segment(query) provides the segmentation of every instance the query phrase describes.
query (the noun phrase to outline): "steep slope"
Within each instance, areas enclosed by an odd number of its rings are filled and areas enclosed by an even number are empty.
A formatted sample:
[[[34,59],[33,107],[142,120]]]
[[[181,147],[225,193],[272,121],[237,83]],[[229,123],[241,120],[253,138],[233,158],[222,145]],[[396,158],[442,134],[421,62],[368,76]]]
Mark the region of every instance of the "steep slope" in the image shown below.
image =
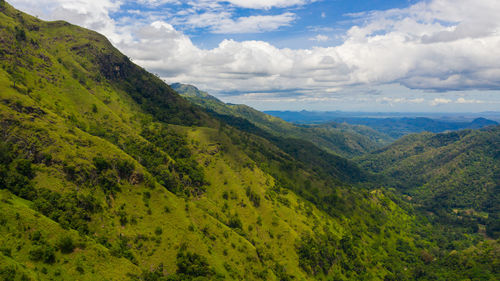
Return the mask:
[[[487,224],[487,233],[493,237],[499,237],[500,231],[499,214],[500,169],[500,125],[479,130],[469,130],[437,134],[426,133],[406,136],[391,145],[372,154],[361,157],[359,161],[363,167],[387,176],[392,185],[402,190],[412,197],[412,201],[429,211],[435,212],[442,218],[458,219],[462,224],[468,224],[477,229],[477,224]]]
[[[376,149],[388,144],[393,140],[390,137],[364,126],[353,126],[346,124],[331,123],[319,126],[299,126],[286,122],[279,118],[263,113],[245,105],[226,104],[205,92],[200,90],[193,86],[179,83],[175,83],[170,86],[192,102],[202,107],[221,115],[227,115],[242,118],[247,120],[259,128],[273,135],[310,141],[319,147],[331,153],[345,157],[349,157],[358,156],[362,154]]]
[[[117,259],[116,266],[111,258],[108,266],[121,270],[112,279],[123,280],[126,273],[132,279],[144,270],[146,275],[181,274],[185,277],[201,275],[210,277],[224,276],[236,279],[282,279],[292,275],[304,279],[308,274],[300,267],[294,241],[304,233],[313,232],[313,227],[337,233],[336,237],[348,232],[349,224],[337,222],[287,189],[309,180],[309,188],[326,194],[352,197],[351,202],[337,205],[347,207],[362,198],[345,190],[338,190],[329,182],[295,166],[302,165],[263,139],[224,126],[178,96],[159,80],[131,63],[98,34],[61,22],[45,23],[21,13],[4,4],[0,13],[2,30],[0,84],[1,88],[2,188],[27,200],[25,205],[64,229],[76,229],[84,239],[100,244]],[[7,234],[1,236],[7,262],[32,265],[27,273],[36,272],[37,279],[57,278],[68,254],[54,250],[56,240],[65,235],[63,229],[52,236],[40,226],[45,225],[41,220],[31,231],[39,231],[44,239],[42,258],[30,255],[39,245],[27,244],[19,249],[11,249]],[[67,264],[69,279],[95,280],[95,276],[108,276],[93,262],[100,260],[89,254],[77,264]],[[258,165],[265,164],[270,173],[279,174],[286,168],[290,174],[288,186],[281,187],[233,142],[250,142],[261,147],[253,156],[262,158]],[[26,239],[11,227],[11,216],[7,216],[1,230],[4,234],[11,233],[21,241]],[[214,128],[174,126],[164,122],[184,125],[205,124]],[[124,269],[118,262],[130,264],[130,268]],[[10,209],[8,199],[1,206]]]
[[[411,207],[386,191],[357,189],[344,182],[344,178],[354,180],[359,170],[348,161],[324,155],[323,163],[306,157],[309,151],[316,148],[307,144],[279,143],[291,153],[285,151],[272,140],[233,127],[185,101],[160,80],[131,63],[99,34],[61,22],[43,22],[17,11],[4,2],[0,2],[0,243],[0,277],[7,280],[272,280],[310,279],[373,280],[393,279],[412,280],[420,275],[428,279],[468,277],[495,280],[498,248],[494,242],[475,243],[476,237],[462,237],[456,253],[440,247],[440,240],[456,241],[433,232],[434,240],[424,234],[433,231],[432,226],[419,222]],[[471,266],[454,268],[457,258]],[[242,120],[233,118],[228,123],[250,126]]]

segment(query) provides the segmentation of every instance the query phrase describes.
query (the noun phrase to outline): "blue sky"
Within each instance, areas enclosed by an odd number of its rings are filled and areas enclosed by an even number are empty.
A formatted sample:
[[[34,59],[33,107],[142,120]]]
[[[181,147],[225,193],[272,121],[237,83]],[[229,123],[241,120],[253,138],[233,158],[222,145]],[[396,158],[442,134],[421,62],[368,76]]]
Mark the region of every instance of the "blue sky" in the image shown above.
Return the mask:
[[[385,0],[362,1],[358,0],[191,0],[187,1],[171,0],[37,0],[10,0],[11,4],[22,10],[48,20],[62,19],[103,33],[123,52],[135,62],[161,77],[168,83],[179,82],[192,84],[228,102],[247,104],[262,110],[287,109],[370,111],[469,112],[500,111],[500,22],[496,19],[500,13],[500,2],[495,0]]]
[[[239,41],[253,40],[266,41],[279,48],[309,48],[315,46],[329,46],[333,44],[339,44],[343,42],[335,37],[340,36],[355,23],[353,19],[363,20],[352,16],[353,14],[376,10],[383,10],[397,8],[403,8],[418,1],[402,0],[375,0],[371,1],[355,0],[348,1],[344,0],[335,0],[333,1],[319,1],[313,2],[308,5],[294,5],[287,7],[274,7],[266,9],[251,9],[228,5],[224,7],[225,11],[231,9],[233,18],[256,16],[274,16],[286,13],[294,13],[294,19],[289,25],[285,25],[273,30],[262,32],[236,33],[213,33],[210,27],[200,27],[196,28],[172,21],[174,27],[190,37],[194,44],[201,48],[208,49],[216,47],[223,40],[229,38]],[[162,5],[147,8],[148,11],[157,12],[161,10],[167,10],[165,20],[178,18],[178,13],[193,7],[185,3],[178,5],[167,3]],[[327,35],[330,39],[323,41],[308,40],[315,35]],[[133,3],[123,6],[130,9],[144,10],[143,5]],[[121,11],[114,16],[120,17],[127,14]]]

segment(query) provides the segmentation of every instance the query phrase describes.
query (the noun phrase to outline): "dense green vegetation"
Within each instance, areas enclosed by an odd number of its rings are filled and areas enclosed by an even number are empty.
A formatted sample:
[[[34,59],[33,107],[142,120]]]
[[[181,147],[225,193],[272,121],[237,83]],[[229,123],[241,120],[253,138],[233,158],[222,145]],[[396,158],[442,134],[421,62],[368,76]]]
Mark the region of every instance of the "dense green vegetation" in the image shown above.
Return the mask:
[[[386,134],[394,138],[398,138],[412,133],[429,132],[437,133],[455,130],[468,129],[476,129],[498,124],[497,122],[483,118],[478,118],[471,121],[470,122],[466,121],[440,120],[423,117],[419,117],[415,118],[340,118],[335,120],[339,122],[347,122],[353,124],[357,124],[364,125]]]
[[[495,126],[477,130],[468,130],[437,134],[426,133],[417,135],[410,135],[385,148],[360,158],[360,163],[365,168],[384,175],[388,184],[395,187],[408,196],[409,200],[428,212],[432,213],[434,218],[445,225],[456,224],[466,228],[471,232],[486,231],[487,235],[493,238],[499,238],[500,232],[499,209],[500,195],[500,126]]]
[[[480,235],[440,230],[394,192],[376,185],[372,176],[350,161],[328,153],[309,142],[272,134],[241,117],[205,111],[183,99],[159,79],[133,64],[99,34],[62,22],[44,22],[16,10],[4,2],[0,2],[0,177],[0,279],[9,280],[388,280],[446,280],[464,278],[475,280],[498,280],[499,247],[495,240],[485,241]]]
[[[430,132],[437,133],[455,130],[470,129],[477,129],[493,125],[499,125],[494,121],[480,117],[471,121],[457,114],[448,116],[440,116],[435,114],[430,117],[405,117],[400,113],[393,113],[396,117],[381,113],[358,113],[302,111],[298,112],[290,111],[267,111],[270,115],[282,118],[287,121],[302,124],[328,124],[328,122],[334,122],[347,123],[351,126],[356,125],[361,125],[361,127],[368,127],[394,139],[413,133]]]
[[[307,125],[299,126],[283,121],[282,119],[265,114],[245,105],[226,104],[205,92],[201,91],[195,87],[190,85],[175,83],[170,86],[190,101],[204,108],[221,116],[228,116],[241,118],[245,119],[253,125],[271,135],[291,139],[307,140],[328,152],[346,157],[358,156],[362,154],[376,149],[390,143],[393,139],[366,126],[333,123],[318,125]]]

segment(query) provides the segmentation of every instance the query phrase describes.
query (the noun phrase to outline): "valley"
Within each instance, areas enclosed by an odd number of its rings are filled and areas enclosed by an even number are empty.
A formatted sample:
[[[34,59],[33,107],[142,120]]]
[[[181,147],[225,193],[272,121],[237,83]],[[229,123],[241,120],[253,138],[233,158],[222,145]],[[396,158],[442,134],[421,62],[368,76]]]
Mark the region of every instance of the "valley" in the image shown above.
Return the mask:
[[[401,138],[363,125],[340,123],[297,125],[258,111],[248,106],[227,104],[193,86],[182,84],[167,85],[163,80],[135,64],[99,33],[61,21],[44,21],[20,11],[0,0],[0,280],[426,280],[498,280],[500,274],[499,217],[499,125],[442,133],[410,134]]]

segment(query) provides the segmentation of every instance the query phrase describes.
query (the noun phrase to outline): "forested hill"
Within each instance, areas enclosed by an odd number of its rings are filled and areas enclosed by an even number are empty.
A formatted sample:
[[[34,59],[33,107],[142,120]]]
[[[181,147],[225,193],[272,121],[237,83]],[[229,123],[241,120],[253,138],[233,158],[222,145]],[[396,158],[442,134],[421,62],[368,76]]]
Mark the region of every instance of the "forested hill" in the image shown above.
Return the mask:
[[[247,120],[217,115],[187,101],[159,79],[131,62],[100,34],[63,22],[45,22],[16,10],[4,1],[0,1],[0,280],[419,280],[450,280],[464,278],[475,280],[498,280],[498,241],[484,239],[478,234],[443,232],[390,190],[375,186],[372,190],[364,187],[369,175],[352,162],[325,152],[308,142],[279,142],[255,128],[240,130],[252,126]]]
[[[487,234],[491,237],[498,238],[500,233],[500,126],[493,126],[478,130],[466,130],[439,134],[425,133],[406,136],[387,147],[359,158],[362,167],[385,176],[390,185],[399,189],[411,196],[411,201],[428,211],[434,213],[447,224],[457,222],[477,230],[478,226],[486,227]]]
[[[281,119],[261,112],[245,105],[227,104],[205,92],[198,89],[191,85],[176,83],[171,85],[171,87],[192,102],[202,107],[221,115],[242,118],[271,135],[302,140],[308,140],[324,150],[331,153],[345,157],[351,157],[360,155],[374,150],[390,143],[394,139],[365,126],[333,123],[318,125],[299,126],[286,122]]]
[[[436,133],[466,129],[477,129],[493,125],[498,125],[497,122],[480,117],[470,121],[441,120],[422,117],[410,118],[407,117],[403,118],[339,118],[334,120],[341,122],[346,122],[352,124],[357,124],[364,125],[386,134],[394,138],[398,138],[413,133],[429,132]]]
[[[266,111],[269,115],[279,117],[289,122],[301,124],[322,124],[330,122],[344,123],[367,126],[394,139],[413,133],[430,132],[437,133],[455,130],[470,129],[476,129],[499,124],[495,121],[480,117],[470,120],[466,119],[458,113],[441,116],[437,113],[432,114],[420,113],[422,114],[410,113],[405,113],[408,115],[414,115],[414,117],[405,117],[404,113],[393,113],[394,116],[386,117],[392,113],[383,113],[327,112],[320,112],[302,111],[298,112],[290,111]]]

